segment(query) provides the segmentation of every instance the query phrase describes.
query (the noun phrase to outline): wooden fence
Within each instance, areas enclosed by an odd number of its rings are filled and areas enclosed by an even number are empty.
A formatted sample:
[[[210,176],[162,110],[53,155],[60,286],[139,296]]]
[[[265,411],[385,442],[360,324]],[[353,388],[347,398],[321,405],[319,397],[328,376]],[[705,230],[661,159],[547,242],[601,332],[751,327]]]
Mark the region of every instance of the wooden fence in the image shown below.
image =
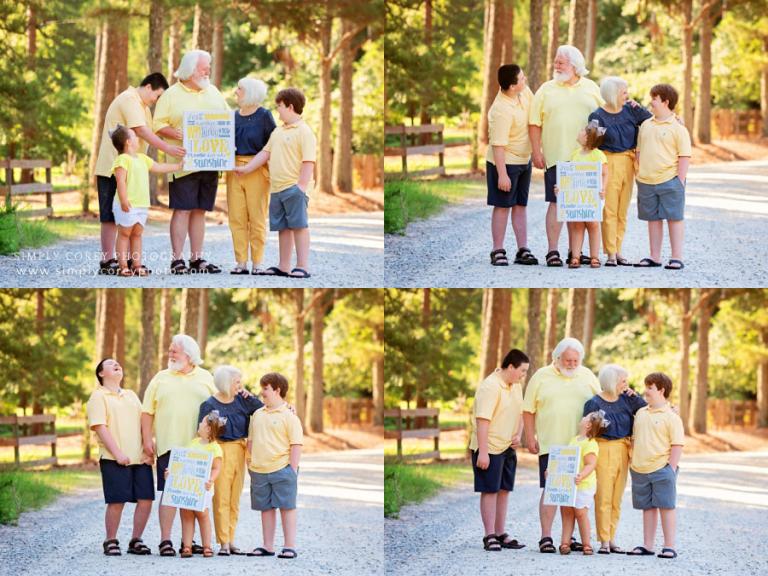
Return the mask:
[[[712,125],[716,134],[718,139],[727,139],[735,136],[738,137],[757,138],[761,136],[762,132],[762,116],[760,110],[746,110],[712,109]]]
[[[440,459],[439,442],[440,431],[439,424],[439,408],[424,408],[405,410],[399,408],[384,411],[384,417],[396,418],[397,430],[385,430],[385,439],[397,439],[397,460]],[[434,450],[422,453],[403,455],[402,444],[403,440],[409,438],[434,439]],[[433,419],[432,423],[422,428],[415,428],[415,418]]]
[[[346,398],[326,397],[323,400],[324,410],[331,427],[335,428],[341,426],[351,424],[364,424],[371,425],[373,421],[373,400],[369,398],[355,399]]]
[[[739,427],[754,428],[757,426],[757,405],[756,401],[750,400],[744,401],[721,399],[707,399],[708,422],[715,428]]]
[[[444,159],[445,147],[443,139],[443,131],[444,127],[441,123],[417,126],[385,126],[385,135],[400,135],[400,146],[394,147],[385,147],[384,156],[400,156],[402,160],[402,175],[413,178],[430,175],[445,175]],[[434,155],[437,154],[439,163],[437,167],[410,172],[408,172],[407,161],[408,156],[421,155]],[[429,138],[433,134],[437,134],[437,142],[429,144],[418,144],[417,138]]]
[[[29,217],[45,216],[49,217],[53,215],[52,194],[70,192],[78,188],[73,188],[64,190],[54,191],[51,178],[51,161],[35,159],[8,159],[0,161],[0,169],[5,168],[5,186],[0,189],[4,193],[6,208],[10,208],[13,203],[13,197],[36,194],[46,194],[46,208],[19,212],[18,216]],[[35,182],[23,184],[13,184],[13,169],[35,169],[38,168],[45,168],[45,182]]]
[[[51,465],[57,464],[56,446],[57,438],[55,427],[55,415],[14,416],[0,416],[0,424],[11,425],[13,429],[13,438],[0,438],[0,446],[14,446],[14,466],[19,467]],[[51,457],[37,460],[21,462],[20,453],[21,446],[28,445],[41,445],[50,443],[51,449]],[[31,424],[49,424],[51,430],[47,433],[33,436],[27,435]]]

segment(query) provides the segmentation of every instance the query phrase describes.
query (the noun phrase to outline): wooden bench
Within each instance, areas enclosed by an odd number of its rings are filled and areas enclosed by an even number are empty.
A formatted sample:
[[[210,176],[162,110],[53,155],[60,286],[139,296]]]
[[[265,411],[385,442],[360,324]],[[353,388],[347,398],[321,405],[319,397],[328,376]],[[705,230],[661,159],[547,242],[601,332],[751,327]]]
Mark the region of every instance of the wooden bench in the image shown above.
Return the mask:
[[[397,459],[401,461],[409,460],[440,459],[439,442],[440,431],[439,424],[439,408],[424,408],[405,410],[399,408],[384,411],[384,417],[396,418],[397,430],[385,430],[385,439],[397,439]],[[413,454],[403,455],[402,444],[404,439],[411,438],[434,439],[434,451]],[[422,428],[414,428],[414,420],[417,418],[433,419],[432,423]]]

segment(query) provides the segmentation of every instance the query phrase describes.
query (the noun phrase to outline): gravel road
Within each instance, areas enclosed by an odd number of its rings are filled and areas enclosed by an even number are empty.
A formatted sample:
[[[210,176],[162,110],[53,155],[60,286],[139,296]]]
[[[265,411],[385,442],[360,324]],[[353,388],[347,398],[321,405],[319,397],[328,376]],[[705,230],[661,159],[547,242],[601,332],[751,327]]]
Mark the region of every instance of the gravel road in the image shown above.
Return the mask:
[[[626,267],[570,270],[566,268],[548,268],[543,265],[547,250],[544,222],[546,205],[541,171],[535,171],[528,211],[528,229],[529,247],[540,262],[540,266],[491,267],[488,261],[491,248],[490,210],[483,199],[473,199],[448,208],[433,218],[411,223],[403,236],[385,235],[385,282],[387,286],[408,287],[632,287],[761,287],[768,284],[768,265],[760,245],[768,230],[768,161],[746,161],[695,166],[690,169],[686,200],[686,234],[684,250],[685,269],[681,271],[630,268]],[[624,243],[624,255],[633,262],[648,255],[647,224],[637,220],[636,190],[628,213],[628,227]],[[514,257],[515,247],[513,231],[508,225],[506,246],[509,254]],[[666,228],[662,258],[665,263],[671,257]],[[567,252],[567,233],[564,229],[560,239],[560,251],[564,258]]]
[[[97,237],[86,237],[61,242],[43,249],[23,250],[18,256],[0,257],[0,287],[55,287],[59,288],[160,287],[379,287],[383,285],[383,212],[368,212],[311,217],[310,279],[304,280],[258,276],[233,276],[228,273],[235,264],[229,229],[226,225],[207,225],[205,243],[206,259],[220,266],[224,272],[216,275],[172,276],[167,270],[171,260],[168,224],[150,224],[144,234],[144,262],[154,273],[146,278],[124,278],[99,276],[94,273],[98,267],[99,246]],[[278,233],[269,233],[263,265],[267,267],[278,264]],[[188,243],[183,253],[189,254]]]
[[[417,576],[482,574],[486,575],[583,574],[593,576],[644,576],[662,573],[666,576],[710,576],[732,574],[768,574],[768,562],[762,544],[768,535],[768,486],[768,452],[737,452],[683,456],[678,481],[678,506],[677,559],[669,561],[653,557],[631,557],[616,554],[587,557],[580,555],[539,554],[537,544],[539,537],[538,505],[539,493],[537,472],[531,467],[519,468],[514,492],[510,497],[507,525],[509,534],[528,546],[523,549],[489,553],[482,550],[478,497],[469,484],[442,492],[422,505],[403,507],[399,520],[385,520],[385,544],[386,574]],[[642,514],[631,508],[630,480],[623,501],[622,514],[617,533],[617,543],[627,549],[642,543]],[[591,511],[593,546],[597,547],[593,513]],[[660,551],[663,540],[658,529],[656,552]],[[559,515],[552,533],[560,536]]]
[[[105,557],[102,553],[104,505],[100,489],[63,497],[44,509],[23,514],[17,527],[0,526],[0,575],[101,576],[105,574],[139,574],[167,576],[197,574],[251,575],[259,573],[317,575],[375,575],[383,573],[383,524],[383,453],[381,449],[310,454],[302,458],[299,484],[297,560],[288,560],[239,556],[183,559],[158,557],[159,528],[155,506],[143,538],[152,549],[152,556],[127,555],[125,551],[130,537],[133,505],[126,505],[118,535],[123,551],[122,557]],[[249,550],[261,545],[260,513],[250,510],[249,482],[246,478],[236,541],[239,546]],[[175,543],[180,540],[180,525],[177,517],[172,535]],[[282,546],[282,534],[279,521],[275,546]]]

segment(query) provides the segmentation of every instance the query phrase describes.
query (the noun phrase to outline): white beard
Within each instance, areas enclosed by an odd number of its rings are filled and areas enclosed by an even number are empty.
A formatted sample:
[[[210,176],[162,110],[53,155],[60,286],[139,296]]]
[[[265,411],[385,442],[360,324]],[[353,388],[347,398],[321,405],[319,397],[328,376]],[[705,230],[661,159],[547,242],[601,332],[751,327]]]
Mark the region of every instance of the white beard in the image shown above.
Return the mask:
[[[575,376],[577,369],[569,370],[560,367],[559,370],[561,374],[565,376],[570,378],[574,376]]]
[[[559,73],[556,71],[554,72],[553,73],[553,79],[558,82],[564,83],[572,79],[573,75],[572,73]]]
[[[168,363],[168,369],[175,371],[180,371],[185,367],[185,363],[183,362],[176,362],[169,360]]]
[[[210,85],[210,79],[208,78],[204,78],[200,79],[194,80],[200,90],[206,90]]]

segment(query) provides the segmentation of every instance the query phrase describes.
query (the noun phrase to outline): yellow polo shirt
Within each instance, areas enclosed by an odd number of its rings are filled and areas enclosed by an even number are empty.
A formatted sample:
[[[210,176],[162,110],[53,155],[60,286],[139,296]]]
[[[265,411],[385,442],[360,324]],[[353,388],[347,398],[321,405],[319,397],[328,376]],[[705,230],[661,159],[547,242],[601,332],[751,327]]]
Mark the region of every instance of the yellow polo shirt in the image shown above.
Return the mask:
[[[212,83],[204,90],[194,90],[185,86],[182,82],[176,82],[163,93],[158,100],[155,109],[153,128],[155,132],[169,126],[175,129],[182,130],[183,122],[183,115],[185,111],[217,110],[230,110],[223,96]],[[182,146],[184,141],[163,137],[162,138],[171,145]],[[180,171],[172,173],[172,179],[179,178],[193,172],[189,171]],[[172,163],[182,162],[181,158],[166,154],[167,162]]]
[[[542,146],[547,168],[554,166],[557,161],[568,161],[575,145],[579,131],[587,125],[589,114],[604,104],[598,85],[588,78],[582,77],[574,84],[569,85],[552,80],[544,83],[535,94],[530,109],[529,124],[542,127]]]
[[[488,112],[489,145],[487,149],[486,160],[495,165],[493,153],[493,146],[505,146],[505,164],[514,165],[528,164],[531,154],[531,146],[528,131],[528,119],[533,93],[527,86],[518,96],[509,97],[500,90]]]
[[[302,118],[301,119],[292,124],[283,124],[275,128],[263,150],[270,152],[269,166],[270,184],[270,193],[280,192],[298,183],[302,162],[316,162],[316,152],[317,144],[315,136],[311,129]],[[312,179],[306,191],[307,195],[315,187]]]
[[[303,445],[303,432],[299,418],[289,410],[287,403],[283,403],[280,407],[270,409],[264,406],[252,414],[250,421],[248,441],[252,443],[250,470],[257,473],[266,474],[281,470],[290,464],[290,445]]]
[[[598,443],[595,439],[585,438],[581,438],[577,435],[569,441],[568,445],[576,446],[580,446],[580,460],[578,472],[581,472],[586,464],[585,459],[588,454],[593,454],[597,457],[599,453],[599,447]],[[594,470],[576,486],[578,489],[587,490],[596,490],[597,483],[595,470]]]
[[[107,177],[112,175],[112,165],[119,154],[112,143],[109,133],[119,124],[132,128],[146,126],[152,129],[153,123],[151,110],[142,100],[136,88],[129,87],[115,98],[108,108],[106,113],[95,170],[96,175]],[[141,146],[139,152],[146,153],[148,145],[144,140],[139,139]]]
[[[186,374],[168,369],[160,371],[152,378],[145,392],[142,412],[154,415],[154,429],[157,447],[157,455],[160,456],[174,447],[183,447],[188,445],[197,434],[199,409],[201,404],[216,392],[212,374],[206,370],[196,366],[190,373]]]
[[[133,391],[121,388],[118,392],[114,392],[105,387],[101,386],[92,392],[88,401],[86,409],[89,428],[93,430],[97,425],[105,425],[121,450],[130,460],[131,465],[142,463],[143,455],[141,428],[140,424],[142,408],[140,400]],[[115,456],[108,450],[99,436],[97,435],[100,459],[116,460]]]
[[[574,376],[568,377],[558,371],[552,363],[538,370],[529,381],[526,389],[522,411],[536,414],[536,432],[538,439],[540,455],[548,454],[551,445],[566,445],[578,430],[578,426],[583,414],[584,403],[600,391],[599,381],[589,369],[583,366],[579,367]]]
[[[659,120],[654,117],[647,119],[640,127],[638,137],[639,168],[637,175],[637,180],[642,183],[654,185],[668,181],[677,176],[679,157],[690,157],[692,153],[690,136],[686,128],[678,122],[674,114],[663,120]]]
[[[150,206],[149,176],[149,171],[154,162],[151,158],[143,154],[139,153],[134,156],[125,153],[120,155],[115,159],[112,169],[113,174],[117,168],[122,168],[126,170],[126,189],[128,200],[134,208]],[[116,194],[115,201],[119,206],[119,195]]]
[[[523,398],[521,385],[517,383],[509,385],[504,382],[500,375],[500,369],[496,369],[477,387],[473,409],[470,450],[477,450],[479,446],[477,436],[477,418],[482,418],[490,421],[488,432],[488,454],[500,454],[509,448],[513,437],[517,431],[521,420]]]
[[[682,420],[671,408],[668,402],[657,408],[646,406],[642,408],[635,414],[633,434],[633,446],[631,468],[637,472],[647,474],[659,470],[668,464],[671,453],[671,446],[676,445],[683,446],[685,442]]]

